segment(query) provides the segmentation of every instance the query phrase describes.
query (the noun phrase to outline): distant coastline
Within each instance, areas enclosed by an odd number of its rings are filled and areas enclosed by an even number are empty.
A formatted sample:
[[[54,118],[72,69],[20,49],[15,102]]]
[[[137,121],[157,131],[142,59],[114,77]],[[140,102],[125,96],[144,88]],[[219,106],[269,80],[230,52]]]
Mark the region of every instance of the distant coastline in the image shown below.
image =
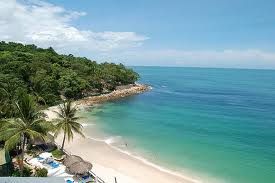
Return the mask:
[[[84,98],[77,100],[74,103],[77,107],[79,109],[92,106],[92,105],[96,104],[100,104],[106,102],[120,99],[125,97],[139,94],[150,90],[152,87],[148,85],[144,84],[135,83],[135,84],[120,86],[115,90],[111,92],[106,94],[102,94],[95,96],[84,97]],[[42,111],[48,116],[45,118],[49,121],[54,119],[57,117],[56,115],[53,111],[59,110],[58,109],[59,104],[54,106],[49,107],[46,109]]]

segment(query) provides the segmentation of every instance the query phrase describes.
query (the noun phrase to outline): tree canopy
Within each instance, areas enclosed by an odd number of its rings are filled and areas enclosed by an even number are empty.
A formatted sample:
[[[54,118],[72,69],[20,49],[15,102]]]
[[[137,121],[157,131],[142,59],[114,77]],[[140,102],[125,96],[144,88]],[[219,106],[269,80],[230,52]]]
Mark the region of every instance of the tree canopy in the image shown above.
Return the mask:
[[[11,42],[7,43],[2,41],[0,45],[0,117],[10,117],[13,115],[10,109],[12,109],[11,101],[17,96],[18,90],[24,90],[34,97],[35,101],[42,106],[45,105],[54,105],[60,102],[62,95],[69,99],[75,99],[92,94],[99,94],[103,92],[114,90],[116,86],[130,84],[134,83],[139,77],[137,73],[121,64],[107,63],[98,63],[83,57],[76,57],[70,54],[68,55],[57,54],[53,48],[44,49],[33,45],[25,45],[18,43]]]

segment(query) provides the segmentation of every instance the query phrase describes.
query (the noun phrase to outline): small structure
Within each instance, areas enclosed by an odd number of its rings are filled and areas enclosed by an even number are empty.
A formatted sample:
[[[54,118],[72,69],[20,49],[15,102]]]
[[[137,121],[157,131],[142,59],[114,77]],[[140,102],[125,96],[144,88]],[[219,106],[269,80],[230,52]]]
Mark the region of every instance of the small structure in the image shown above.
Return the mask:
[[[0,149],[0,177],[3,176],[9,176],[11,173],[12,166],[12,162],[8,152],[3,148],[4,149]]]
[[[78,182],[90,182],[98,178],[97,177],[92,174],[90,172],[92,168],[93,167],[91,163],[83,160],[81,157],[73,155],[67,155],[63,162],[64,165],[66,165],[66,171],[67,173],[75,175],[75,179],[76,178]],[[100,181],[103,183],[104,183],[104,181]]]
[[[80,157],[75,155],[67,155],[63,162],[63,164],[67,167],[69,167],[73,164],[77,162],[80,162],[84,160]]]
[[[89,173],[89,172],[92,168],[93,167],[92,164],[86,161],[78,161],[80,162],[76,162],[74,163],[68,167],[67,168],[68,172],[72,174],[79,175],[84,175]]]
[[[56,145],[54,143],[54,137],[52,135],[48,134],[46,139],[38,138],[34,138],[36,139],[31,140],[31,144],[35,146],[39,149],[43,151],[45,151],[49,152],[55,149],[56,147]]]

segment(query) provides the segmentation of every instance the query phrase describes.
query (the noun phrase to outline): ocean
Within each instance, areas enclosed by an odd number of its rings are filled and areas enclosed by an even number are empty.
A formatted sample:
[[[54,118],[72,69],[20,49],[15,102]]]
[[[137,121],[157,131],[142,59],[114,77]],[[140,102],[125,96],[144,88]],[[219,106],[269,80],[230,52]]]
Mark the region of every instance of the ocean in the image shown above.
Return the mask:
[[[101,137],[108,143],[130,153],[135,156],[143,158],[159,166],[164,167],[172,171],[186,174],[204,182],[249,183],[275,183],[275,71],[267,70],[225,69],[191,68],[156,67],[133,67],[142,76],[139,82],[151,85],[153,89],[149,92],[96,106],[82,113],[86,118],[86,133],[91,136],[95,136],[89,129],[95,126],[102,133]]]

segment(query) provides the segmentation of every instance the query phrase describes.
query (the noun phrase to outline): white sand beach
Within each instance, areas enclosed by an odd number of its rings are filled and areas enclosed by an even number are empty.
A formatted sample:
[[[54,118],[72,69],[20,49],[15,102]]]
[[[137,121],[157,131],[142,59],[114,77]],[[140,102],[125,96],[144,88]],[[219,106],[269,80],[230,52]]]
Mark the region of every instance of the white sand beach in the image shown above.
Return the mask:
[[[149,163],[147,163],[128,154],[122,152],[114,148],[103,141],[87,138],[83,138],[75,134],[74,140],[68,143],[67,141],[65,144],[65,150],[72,154],[80,156],[93,164],[93,171],[101,178],[105,181],[109,183],[115,182],[115,176],[118,183],[150,183],[154,182],[159,183],[165,183],[169,182],[178,183],[201,183],[197,180],[188,176],[182,175],[173,174],[166,170]],[[52,107],[44,112],[49,116],[49,119],[52,119],[56,117],[56,114],[51,110],[56,110],[56,107]],[[62,140],[62,134],[56,140],[57,144],[61,144]]]
[[[176,183],[192,183],[197,181],[191,180],[187,178],[179,177],[160,170],[126,154],[115,149],[114,149],[107,144],[103,142],[96,141],[88,138],[84,138],[77,136],[72,143],[65,143],[65,149],[71,153],[71,154],[75,154],[80,156],[94,165],[93,170],[100,177],[107,182],[114,182],[114,177],[116,177],[119,183],[136,183],[141,182],[146,183],[150,183],[154,182],[163,183],[171,182]],[[61,144],[61,138],[57,138],[57,142]]]

